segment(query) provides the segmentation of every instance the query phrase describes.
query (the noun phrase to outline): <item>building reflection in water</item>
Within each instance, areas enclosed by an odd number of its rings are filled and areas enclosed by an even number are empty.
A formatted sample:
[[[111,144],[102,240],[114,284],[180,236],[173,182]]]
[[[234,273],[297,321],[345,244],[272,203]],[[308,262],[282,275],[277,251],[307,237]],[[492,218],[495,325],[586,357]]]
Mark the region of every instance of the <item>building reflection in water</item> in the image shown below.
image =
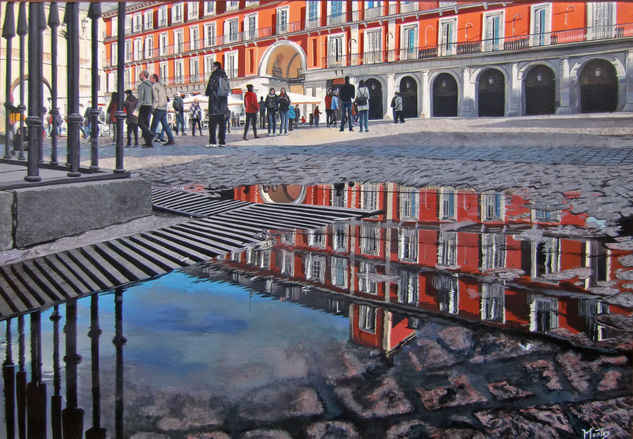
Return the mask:
[[[496,191],[478,193],[473,190],[448,187],[414,188],[391,184],[338,183],[333,185],[315,185],[283,192],[298,194],[291,202],[324,206],[382,210],[382,214],[359,221],[337,223],[318,230],[270,230],[271,239],[265,245],[221,258],[224,266],[280,280],[290,280],[314,289],[367,302],[350,306],[354,341],[386,349],[409,337],[416,326],[415,318],[394,317],[399,313],[418,311],[443,314],[506,328],[566,336],[583,333],[596,343],[609,337],[607,328],[596,323],[594,317],[604,313],[629,314],[633,311],[610,300],[599,292],[607,288],[611,295],[631,290],[631,284],[620,273],[628,270],[618,260],[631,252],[607,248],[587,225],[588,213],[572,213],[571,205],[578,194],[566,193],[566,204],[538,206],[524,196],[525,191]],[[281,188],[254,185],[235,188],[233,198],[253,202],[271,202],[270,192]]]
[[[61,359],[60,322],[63,317],[58,306],[54,307],[50,317],[52,324],[52,394],[50,400],[50,413],[48,409],[47,390],[42,371],[42,345],[49,342],[42,339],[41,311],[35,311],[28,315],[30,323],[29,357],[26,352],[25,315],[5,321],[5,357],[3,362],[4,432],[7,438],[45,438],[50,436],[54,439],[81,438],[92,439],[104,439],[109,436],[118,439],[124,438],[123,375],[123,347],[126,341],[123,335],[123,315],[123,289],[117,289],[114,294],[115,306],[115,335],[113,342],[116,351],[115,384],[114,394],[105,398],[115,398],[114,435],[108,436],[108,432],[101,424],[101,402],[103,397],[99,381],[100,367],[99,338],[101,331],[99,324],[99,299],[112,296],[91,295],[89,339],[90,343],[92,414],[92,426],[84,431],[84,410],[79,405],[79,392],[78,367],[82,360],[77,349],[77,301],[72,301],[60,306],[66,312],[63,334],[66,354]],[[13,358],[12,327],[16,319],[18,324],[18,365],[17,372]],[[65,395],[62,395],[62,382],[65,382]],[[30,364],[30,377],[26,370],[26,364]],[[60,359],[65,362],[63,373]]]

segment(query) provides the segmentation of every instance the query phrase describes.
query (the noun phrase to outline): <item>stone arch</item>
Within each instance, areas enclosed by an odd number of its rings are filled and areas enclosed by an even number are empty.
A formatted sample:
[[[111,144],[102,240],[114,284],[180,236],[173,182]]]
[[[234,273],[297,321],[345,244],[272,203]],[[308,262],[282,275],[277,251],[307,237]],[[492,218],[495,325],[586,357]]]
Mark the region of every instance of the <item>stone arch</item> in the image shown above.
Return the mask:
[[[417,118],[419,114],[418,104],[421,90],[418,78],[412,74],[403,74],[397,79],[398,89],[403,100],[404,114],[404,118]]]
[[[506,105],[506,85],[508,78],[506,73],[503,69],[493,66],[481,70],[477,76],[476,84],[477,90],[477,104],[478,116],[483,117],[500,117],[505,115]]]
[[[389,97],[387,95],[388,91],[386,82],[379,76],[361,76],[353,78],[357,84],[361,79],[364,80],[369,90],[370,97],[369,102],[369,119],[382,119],[386,113],[384,109],[387,108],[386,102]],[[376,86],[375,90],[372,86]]]
[[[258,71],[258,76],[273,77],[277,77],[285,79],[290,79],[299,77],[301,73],[307,71],[307,60],[305,52],[299,44],[288,40],[280,40],[266,49],[260,61]]]
[[[605,112],[613,112],[617,110],[618,104],[618,83],[617,72],[613,64],[603,59],[597,58],[586,63],[580,71],[578,78],[578,83],[580,94],[580,110],[582,113]]]
[[[524,114],[530,115],[555,114],[556,108],[556,74],[548,65],[535,63],[526,71],[525,78],[522,82]]]
[[[460,87],[459,77],[450,71],[439,71],[431,77],[430,83],[432,99],[431,100],[431,115],[434,117],[450,117],[458,115]],[[448,89],[445,94],[438,93],[439,87]],[[444,88],[442,87],[443,81],[447,81]],[[454,91],[452,86],[454,84]],[[452,85],[450,82],[452,79]]]
[[[10,94],[13,98],[13,103],[16,107],[20,104],[19,99],[19,85],[21,81],[24,81],[24,103],[26,108],[28,108],[28,74],[25,74],[23,78],[16,78],[12,83],[10,89]],[[48,98],[52,96],[52,89],[49,83],[46,78],[42,78],[42,81],[45,86],[43,96],[43,100],[42,104],[48,111],[50,110],[49,105]]]

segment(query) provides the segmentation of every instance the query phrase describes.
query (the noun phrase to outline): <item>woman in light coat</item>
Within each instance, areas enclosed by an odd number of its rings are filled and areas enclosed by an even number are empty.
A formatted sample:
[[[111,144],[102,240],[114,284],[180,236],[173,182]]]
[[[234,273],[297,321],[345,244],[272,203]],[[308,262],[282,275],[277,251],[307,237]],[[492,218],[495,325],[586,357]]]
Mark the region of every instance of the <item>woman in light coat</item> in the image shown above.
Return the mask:
[[[368,123],[369,101],[369,92],[364,80],[359,81],[359,85],[356,96],[356,102],[358,110],[359,116],[360,132],[363,132],[363,126],[366,132],[368,132]]]

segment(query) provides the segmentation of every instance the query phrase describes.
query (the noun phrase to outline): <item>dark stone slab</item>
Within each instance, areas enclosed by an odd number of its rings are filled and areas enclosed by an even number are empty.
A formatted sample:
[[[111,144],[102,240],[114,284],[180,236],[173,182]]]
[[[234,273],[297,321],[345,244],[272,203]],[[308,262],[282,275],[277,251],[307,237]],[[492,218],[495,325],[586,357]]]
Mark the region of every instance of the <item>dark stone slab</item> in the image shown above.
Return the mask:
[[[414,409],[393,377],[387,376],[378,382],[372,381],[368,381],[352,386],[340,386],[334,390],[346,406],[360,416],[364,418],[384,417],[409,413]]]

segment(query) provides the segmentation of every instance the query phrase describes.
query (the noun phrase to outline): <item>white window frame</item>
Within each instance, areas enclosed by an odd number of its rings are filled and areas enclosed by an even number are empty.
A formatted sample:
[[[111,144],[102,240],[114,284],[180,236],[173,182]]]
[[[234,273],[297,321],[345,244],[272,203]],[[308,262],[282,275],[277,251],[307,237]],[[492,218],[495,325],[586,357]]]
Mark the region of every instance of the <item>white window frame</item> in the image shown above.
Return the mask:
[[[401,53],[400,60],[411,59],[417,59],[418,55],[417,52],[419,44],[419,26],[417,23],[401,26]],[[414,44],[412,48],[409,44],[409,39],[407,38],[408,34],[412,29],[414,33]]]
[[[458,261],[458,239],[457,232],[440,232],[438,236],[437,261],[438,266],[451,267],[457,267]]]
[[[551,211],[535,208],[531,208],[531,221],[533,222],[556,223],[560,222],[560,214],[561,214],[560,210],[551,210]]]
[[[256,252],[257,264],[259,268],[266,269],[270,269],[271,255],[272,249],[267,249],[265,250],[257,250]]]
[[[530,312],[530,331],[535,332],[543,332],[543,329],[539,327],[537,316],[538,309],[541,305],[544,308],[548,308],[547,312],[549,313],[549,320],[548,324],[551,330],[552,329],[558,328],[559,324],[558,299],[553,297],[535,296],[531,296],[529,300]]]
[[[480,250],[481,256],[480,267],[482,271],[490,269],[502,268],[506,266],[506,248],[505,235],[502,233],[482,233],[480,236]]]
[[[168,24],[168,10],[167,5],[164,5],[158,8],[158,17],[157,15],[158,22],[158,26],[160,27],[169,25]]]
[[[133,44],[133,56],[135,61],[141,60],[143,57],[143,39],[141,38],[135,38]]]
[[[502,221],[505,217],[505,194],[502,192],[486,192],[481,194],[480,199],[480,218],[482,222],[491,221]],[[497,198],[499,198],[499,209],[497,209]]]
[[[118,17],[112,17],[111,24],[111,35],[109,36],[113,37],[117,36],[118,32]]]
[[[379,227],[372,225],[361,225],[359,229],[360,237],[360,249],[363,254],[377,256],[380,254],[381,243],[380,240],[380,233],[381,229]]]
[[[286,249],[281,249],[281,273],[288,276],[294,276],[294,255],[293,251]]]
[[[317,0],[306,0],[306,6],[305,29],[312,29],[320,27],[321,9],[321,1]],[[311,5],[315,5],[316,11],[316,16],[314,20],[310,20],[310,13]]]
[[[115,66],[116,65],[118,64],[118,43],[116,42],[112,42],[110,48],[111,46],[111,65]]]
[[[400,5],[400,12],[402,13],[413,12],[418,10],[419,9],[419,5],[417,0],[401,0]]]
[[[212,71],[212,66],[216,59],[215,53],[210,55],[205,55],[204,60],[204,72],[205,76],[207,76],[211,75]]]
[[[187,4],[187,16],[188,20],[193,20],[198,19],[199,15],[199,2],[197,1],[188,1]]]
[[[440,220],[457,220],[457,192],[455,188],[449,187],[441,187],[440,190],[439,203],[439,207],[440,211],[439,214]],[[451,213],[450,211],[450,205],[451,203],[450,198],[453,198],[453,208]]]
[[[326,240],[327,236],[325,228],[317,228],[319,229],[309,230],[308,233],[308,243],[309,247],[320,248],[325,248],[326,244]]]
[[[224,21],[224,39],[223,43],[225,44],[239,41],[239,17],[233,17]],[[231,25],[235,23],[235,31],[233,34],[231,31]]]
[[[484,13],[482,17],[482,51],[486,52],[503,50],[505,33],[505,10],[497,10],[495,11],[489,11]],[[495,40],[494,35],[490,37],[488,34],[491,30],[489,19],[494,17],[498,17],[499,25],[499,35]]]
[[[145,42],[144,49],[145,57],[146,59],[150,59],[154,57],[153,54],[153,35],[152,35],[145,37]]]
[[[144,20],[144,30],[151,30],[153,27],[153,10],[151,9],[146,11],[145,11],[143,15]]]
[[[182,59],[178,59],[174,61],[174,83],[177,84],[182,84],[186,81],[184,81],[185,77],[184,72],[184,60]]]
[[[132,79],[131,81],[132,76],[132,72],[130,67],[126,67],[124,70],[124,89],[127,89],[132,88]]]
[[[126,15],[125,18],[125,35],[127,35],[131,34],[132,30],[133,22],[133,17],[130,15]]]
[[[235,10],[239,9],[239,0],[227,0],[226,3],[226,10],[229,11]]]
[[[338,33],[336,34],[329,34],[327,37],[327,67],[344,66],[346,65],[346,33]],[[340,40],[341,48],[341,53],[333,56],[333,50],[332,45],[334,40]]]
[[[215,14],[215,1],[205,1],[204,4],[204,15],[206,16]]]
[[[323,255],[319,255],[308,253],[306,256],[306,263],[305,267],[306,271],[305,275],[307,280],[316,281],[320,283],[325,283],[325,274],[327,266],[326,263],[326,257]]]
[[[332,232],[332,247],[335,252],[347,252],[348,248],[349,225],[344,223],[334,223],[331,228]]]
[[[173,4],[171,10],[171,23],[182,23],[184,20],[184,3],[180,2]]]
[[[343,0],[341,2],[341,16],[332,16],[332,5],[336,2],[333,0],[327,2],[327,24],[330,25],[340,24],[344,22],[347,14],[347,2]]]
[[[205,23],[204,26],[204,47],[207,48],[215,46],[216,44],[217,37],[216,26],[215,22],[213,23]],[[209,39],[209,29],[213,30],[212,31],[211,33],[212,37]]]
[[[239,58],[237,49],[232,51],[225,52],[224,57],[224,66],[226,74],[229,79],[233,79],[239,77]]]
[[[184,36],[183,31],[182,29],[178,29],[173,32],[174,38],[174,54],[179,54],[183,52],[184,50]]]
[[[189,28],[189,49],[192,50],[196,50],[200,48],[201,48],[200,41],[200,32],[199,27],[198,25],[194,25]]]
[[[348,258],[331,256],[330,260],[331,282],[334,286],[341,288],[347,289],[349,281],[349,262]]]
[[[457,32],[458,24],[457,17],[448,17],[446,18],[440,18],[438,25],[438,46],[440,56],[446,56],[455,55],[457,52]],[[443,30],[445,24],[452,24],[452,31],[450,37],[444,41]]]
[[[546,238],[537,242],[531,242],[531,264],[532,270],[531,277],[534,279],[543,279],[543,275],[551,274],[559,272],[561,267],[561,241],[557,238]],[[545,259],[543,266],[543,273],[539,273],[538,260],[539,252],[543,252]]]
[[[617,20],[617,10],[618,2],[601,2],[587,2],[587,39],[591,40],[609,38],[613,38]],[[596,28],[595,22],[596,18],[596,7],[606,7],[608,4],[611,9],[611,16],[608,18],[609,23]]]
[[[417,221],[419,218],[419,214],[420,200],[419,191],[415,188],[400,186],[399,189],[399,216],[401,220],[413,220]]]
[[[163,32],[159,34],[159,56],[164,56],[168,54],[168,32]]]
[[[257,6],[259,4],[259,0],[246,0],[245,3],[245,7]]]
[[[399,273],[400,282],[398,282],[398,290],[397,295],[399,304],[400,303],[411,305],[417,305],[419,301],[419,292],[420,276],[418,272],[402,270]]]
[[[550,45],[552,24],[552,10],[551,3],[541,3],[537,4],[531,5],[530,10],[530,46],[541,46]],[[536,23],[536,16],[537,12],[544,9],[545,11],[545,27],[543,33],[537,33]]]
[[[505,323],[506,319],[505,306],[505,287],[503,284],[495,283],[489,283],[483,282],[481,286],[480,315],[482,321],[493,321],[501,323]]]
[[[140,11],[139,13],[135,13],[133,17],[133,31],[135,32],[139,32],[143,30],[143,15]]]
[[[108,72],[107,75],[107,92],[116,91],[115,75],[116,71],[112,71],[114,72]]]
[[[245,39],[250,40],[256,39],[258,36],[258,14],[256,11],[255,13],[249,14],[244,17],[244,25]],[[250,25],[253,18],[254,18],[254,29],[251,29]]]
[[[378,184],[372,183],[361,184],[361,208],[367,210],[377,210],[379,207],[379,189]]]
[[[125,47],[124,56],[125,62],[131,62],[133,54],[132,41],[128,39],[129,40],[125,40]]]
[[[336,188],[332,185],[330,186],[331,194],[330,205],[334,207],[348,207],[348,191],[344,184],[340,194],[338,193]]]
[[[377,4],[370,7],[369,0],[365,2],[364,12],[365,12],[364,16],[366,20],[375,18],[379,17],[383,15],[382,10],[383,2],[379,0],[374,0],[373,3]]]
[[[441,312],[447,312],[451,314],[459,314],[459,278],[457,274],[443,273],[437,273],[433,278],[433,284],[438,293],[438,307]]]
[[[190,83],[199,82],[200,82],[200,65],[199,67],[200,62],[198,57],[196,56],[190,58],[189,63],[189,73]]]
[[[359,305],[358,308],[359,317],[358,318],[358,325],[360,330],[365,332],[372,333],[376,334],[377,319],[376,308],[364,305]]]
[[[276,34],[284,34],[289,32],[289,6],[285,6],[276,9]],[[284,15],[285,17],[285,24],[283,20]]]
[[[374,295],[378,295],[378,286],[379,282],[372,280],[370,275],[373,273],[376,273],[376,265],[372,263],[363,261],[359,263],[359,269],[357,274],[359,291],[370,294]]]
[[[168,61],[164,61],[159,64],[159,77],[163,84],[166,84],[168,79],[169,72]]]
[[[373,28],[371,29],[366,29],[364,32],[364,63],[367,64],[381,63],[383,59],[382,34],[382,28]],[[374,46],[377,44],[376,48]]]
[[[418,262],[419,254],[419,244],[418,229],[404,228],[400,228],[398,232],[398,253],[400,261],[407,262]]]

